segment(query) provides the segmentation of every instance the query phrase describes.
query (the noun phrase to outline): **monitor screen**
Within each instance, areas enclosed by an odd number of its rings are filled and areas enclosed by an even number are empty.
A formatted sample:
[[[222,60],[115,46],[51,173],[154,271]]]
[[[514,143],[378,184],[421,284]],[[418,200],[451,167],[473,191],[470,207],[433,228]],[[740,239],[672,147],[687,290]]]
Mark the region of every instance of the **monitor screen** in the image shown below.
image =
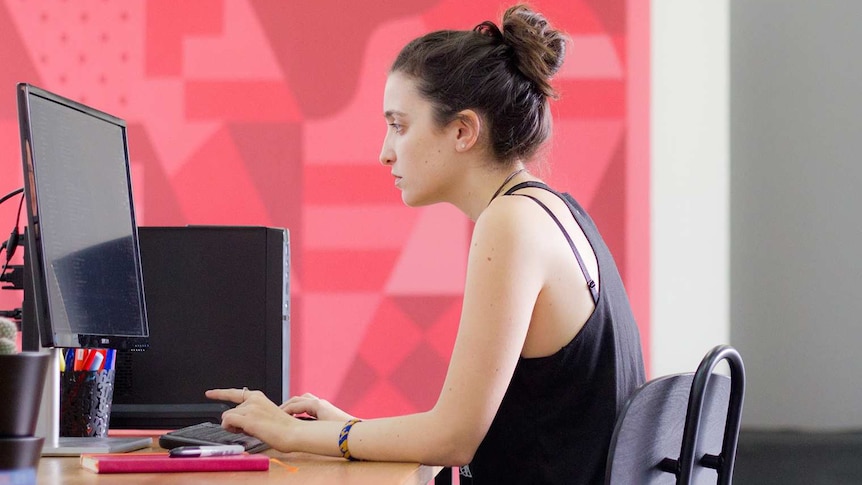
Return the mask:
[[[131,185],[126,126],[124,120],[27,84],[17,86],[19,120],[28,222],[26,234],[25,275],[31,282],[25,286],[25,300],[31,299],[32,315],[24,314],[24,325],[38,327],[42,347],[95,347],[125,349],[142,349],[147,347],[148,334],[141,266]]]

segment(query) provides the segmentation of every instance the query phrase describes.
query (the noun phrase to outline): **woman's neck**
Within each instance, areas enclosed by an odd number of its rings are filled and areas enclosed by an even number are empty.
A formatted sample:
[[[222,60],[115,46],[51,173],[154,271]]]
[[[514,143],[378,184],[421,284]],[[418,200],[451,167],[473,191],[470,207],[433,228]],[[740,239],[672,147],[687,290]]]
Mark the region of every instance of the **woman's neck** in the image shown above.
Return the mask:
[[[457,207],[475,222],[483,211],[490,205],[494,198],[498,197],[511,187],[522,181],[531,179],[522,162],[519,161],[504,168],[487,169],[487,164],[480,169],[471,171],[465,179],[464,189],[460,191],[462,195],[458,201],[451,201]]]

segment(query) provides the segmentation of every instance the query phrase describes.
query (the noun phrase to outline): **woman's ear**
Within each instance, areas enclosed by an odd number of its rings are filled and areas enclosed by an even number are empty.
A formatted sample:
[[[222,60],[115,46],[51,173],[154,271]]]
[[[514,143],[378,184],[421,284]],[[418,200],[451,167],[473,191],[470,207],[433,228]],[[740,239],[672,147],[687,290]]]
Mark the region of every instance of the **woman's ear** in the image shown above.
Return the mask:
[[[455,146],[455,150],[459,152],[464,152],[470,149],[478,143],[483,127],[482,118],[473,110],[468,109],[459,112],[453,123],[453,130]]]

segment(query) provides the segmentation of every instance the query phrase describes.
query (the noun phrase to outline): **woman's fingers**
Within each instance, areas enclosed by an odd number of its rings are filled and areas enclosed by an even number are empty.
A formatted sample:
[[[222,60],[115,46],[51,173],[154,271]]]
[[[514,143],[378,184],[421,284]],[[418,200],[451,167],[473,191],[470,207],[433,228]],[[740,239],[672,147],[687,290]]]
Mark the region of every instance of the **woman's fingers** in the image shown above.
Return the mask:
[[[233,402],[238,404],[243,402],[248,397],[249,393],[255,391],[249,391],[245,388],[241,389],[232,388],[228,389],[212,389],[205,392],[206,397],[210,399]]]
[[[205,392],[206,397],[211,399],[232,402],[237,404],[241,404],[253,398],[262,397],[267,398],[261,391],[255,390],[251,390],[246,387],[239,389],[234,388],[226,389],[212,389]]]
[[[283,403],[280,407],[282,410],[291,415],[304,413],[317,418],[317,412],[319,408],[319,400],[313,394],[306,394],[302,396],[294,396]]]
[[[344,420],[351,419],[352,416],[333,405],[328,401],[309,393],[300,396],[295,396],[289,399],[279,407],[288,414],[295,415],[305,414],[321,420]]]

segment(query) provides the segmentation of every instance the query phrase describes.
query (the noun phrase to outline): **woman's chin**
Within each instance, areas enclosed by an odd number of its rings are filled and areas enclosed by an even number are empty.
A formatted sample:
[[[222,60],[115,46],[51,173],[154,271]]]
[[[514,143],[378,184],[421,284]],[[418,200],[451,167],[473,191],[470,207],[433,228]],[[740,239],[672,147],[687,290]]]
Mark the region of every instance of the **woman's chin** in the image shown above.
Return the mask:
[[[405,205],[409,207],[420,207],[430,205],[430,202],[423,199],[412,196],[406,191],[402,191],[402,200]]]

